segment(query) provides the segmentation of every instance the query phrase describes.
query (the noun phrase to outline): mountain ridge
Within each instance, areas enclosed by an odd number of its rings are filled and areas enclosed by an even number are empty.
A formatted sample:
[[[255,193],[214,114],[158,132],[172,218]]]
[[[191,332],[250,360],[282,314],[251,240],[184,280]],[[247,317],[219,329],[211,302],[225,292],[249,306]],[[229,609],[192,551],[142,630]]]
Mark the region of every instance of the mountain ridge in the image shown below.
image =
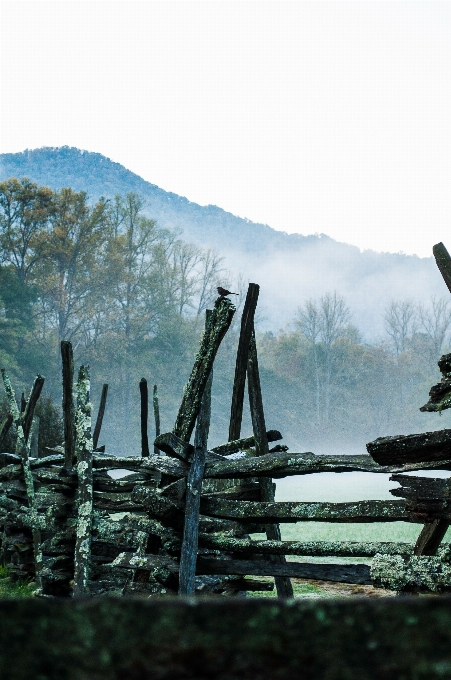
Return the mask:
[[[398,253],[380,253],[370,250],[361,251],[358,247],[337,241],[324,234],[290,234],[234,215],[215,205],[201,206],[182,196],[166,191],[99,153],[65,146],[50,147],[0,155],[0,182],[12,176],[26,176],[31,180],[58,190],[67,185],[78,191],[85,190],[93,200],[102,195],[108,198],[120,193],[137,192],[145,199],[149,216],[155,218],[161,226],[180,230],[183,239],[215,250],[225,257],[225,266],[234,273],[243,272],[246,278],[261,283],[260,304],[266,319],[262,326],[271,331],[283,327],[292,320],[298,306],[310,298],[316,298],[334,289],[345,297],[354,314],[354,321],[367,337],[373,338],[383,333],[382,313],[390,298],[411,298],[425,303],[432,295],[445,296],[446,291],[433,259]]]

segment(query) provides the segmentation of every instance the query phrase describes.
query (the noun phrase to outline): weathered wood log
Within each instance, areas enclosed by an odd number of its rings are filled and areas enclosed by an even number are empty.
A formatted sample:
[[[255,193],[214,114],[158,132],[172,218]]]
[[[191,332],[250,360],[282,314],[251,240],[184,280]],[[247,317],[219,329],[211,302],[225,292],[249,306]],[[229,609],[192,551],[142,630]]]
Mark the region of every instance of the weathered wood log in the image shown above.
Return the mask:
[[[139,385],[140,393],[140,406],[141,442],[141,453],[142,457],[149,457],[148,426],[148,387],[146,378],[141,378]]]
[[[371,585],[372,581],[370,575],[370,566],[362,564],[321,564],[290,562],[278,563],[262,560],[228,560],[199,557],[197,569],[197,574],[240,574],[250,576],[266,576],[314,579],[337,582]]]
[[[437,431],[408,435],[402,435],[379,438],[367,444],[366,447],[369,453],[376,462],[382,465],[392,465],[410,463],[417,463],[425,461],[439,461],[451,458],[451,428]]]
[[[62,377],[62,388],[63,392],[62,403],[64,430],[64,443],[65,467],[70,468],[74,464],[76,435],[75,424],[75,409],[73,395],[73,389],[74,369],[72,344],[68,341],[61,341]]]
[[[441,411],[451,407],[451,354],[447,354],[442,356],[438,362],[439,368],[442,374],[441,382],[432,387],[429,393],[430,399],[424,406],[420,408],[420,411],[425,412],[441,412]]]
[[[93,434],[93,450],[97,449],[104,416],[107,398],[108,390],[108,384],[103,384],[100,402],[95,426]]]
[[[93,465],[94,469],[110,470],[117,469],[125,469],[134,472],[146,472],[151,474],[156,471],[175,478],[187,477],[189,466],[185,463],[177,459],[168,457],[151,455],[147,458],[137,457],[131,457],[97,456],[93,454]]]
[[[215,492],[207,492],[202,495],[208,498],[219,498],[231,500],[240,500],[259,501],[263,500],[261,496],[260,486],[258,482],[251,482],[240,484]]]
[[[361,584],[372,584],[369,565],[357,564],[344,565],[332,564],[320,564],[289,562],[283,564],[260,560],[230,560],[206,558],[200,556],[197,562],[196,573],[200,575],[219,574],[228,574],[250,576],[282,576],[294,578],[304,578]],[[130,569],[145,569],[149,571],[164,568],[174,574],[178,574],[179,564],[170,558],[154,555],[141,556],[131,553],[122,553],[113,561],[112,566]]]
[[[412,517],[407,510],[404,501],[362,501],[350,503],[327,503],[317,502],[313,503],[283,502],[272,503],[243,501],[231,501],[207,498],[201,497],[200,513],[213,517],[235,520],[243,523],[252,522],[267,523],[310,521],[351,523],[356,522],[379,522],[406,521],[421,522],[421,520]]]
[[[260,457],[245,458],[221,462],[206,463],[205,478],[214,479],[265,477],[270,476],[277,479],[288,476],[310,474],[321,472],[348,472],[357,471],[379,473],[387,473],[404,472],[427,469],[451,469],[451,459],[421,463],[414,463],[403,465],[382,466],[378,464],[368,455],[335,455],[327,456],[308,453],[290,453],[284,452]],[[127,469],[131,471],[151,473],[155,471],[176,478],[187,477],[189,467],[184,461],[169,457],[150,455],[149,458],[131,457],[97,456],[93,454],[93,469]],[[41,461],[50,460],[50,458],[30,462],[32,467],[45,465]],[[63,460],[61,456],[53,456],[55,464]]]
[[[156,383],[153,388],[153,406],[155,425],[155,437],[157,438],[160,434],[160,417],[159,406],[158,389]],[[154,445],[154,455],[159,455],[158,449]]]
[[[193,595],[195,588],[195,574],[197,557],[199,524],[199,511],[203,477],[205,467],[211,412],[211,390],[213,375],[213,368],[206,384],[197,421],[194,444],[194,452],[187,480],[184,527],[180,561],[179,588],[179,595]],[[207,310],[207,324],[209,314]]]
[[[195,447],[191,444],[174,435],[175,434],[171,432],[169,433],[160,434],[154,441],[154,446],[159,450],[163,451],[166,455],[177,458],[186,462],[190,462],[193,458]],[[224,457],[214,452],[206,451],[206,461],[212,462],[224,460]]]
[[[39,440],[40,420],[39,416],[33,416],[32,424],[29,438],[30,450],[30,457],[35,458],[39,458]]]
[[[9,409],[13,416],[17,430],[16,455],[20,456],[26,488],[28,505],[31,514],[34,520],[36,511],[34,506],[35,496],[34,483],[30,466],[28,442],[24,432],[23,415],[19,410],[11,383],[5,369],[1,369],[3,380],[8,401]],[[40,578],[39,574],[42,567],[42,555],[40,547],[41,541],[40,529],[35,525],[32,530],[36,577],[36,581],[40,586]],[[32,417],[36,402],[35,395],[39,396],[42,385],[44,379],[38,375],[35,379],[30,395],[29,402],[34,401],[31,412]]]
[[[273,454],[268,454],[258,457],[253,457],[214,463],[206,463],[205,478],[238,478],[261,477],[283,478],[287,476],[307,474],[330,471],[330,472],[338,472],[363,471],[368,472],[391,472],[394,468],[382,467],[375,463],[369,455],[355,456],[335,455],[331,456],[315,455],[309,452],[303,453],[293,453],[284,452]],[[396,471],[401,470],[397,466]]]
[[[410,475],[395,474],[390,477],[390,481],[398,482],[401,486],[400,488],[391,489],[390,492],[393,495],[409,499],[428,500],[438,500],[440,499],[448,501],[451,497],[451,479],[410,476]]]
[[[126,477],[118,479],[114,479],[106,473],[100,472],[96,470],[93,474],[93,479],[94,491],[102,491],[112,493],[118,493],[131,492],[138,482],[145,485],[154,485],[155,481],[150,478],[148,474],[137,473],[128,475]]]
[[[8,413],[6,418],[2,424],[1,428],[0,429],[0,447],[2,447],[4,442],[6,439],[8,433],[13,423],[13,417],[12,412]]]
[[[266,433],[266,427],[261,389],[255,335],[253,327],[248,352],[247,372],[248,380],[248,388],[251,416],[255,441],[256,456],[269,455],[269,448]],[[271,503],[275,501],[275,491],[271,477],[259,478],[261,501]],[[285,576],[275,576],[275,580],[278,598],[293,598],[293,589],[290,579]],[[278,524],[268,524],[266,528],[267,540],[281,541],[280,528]],[[279,564],[285,564],[285,555],[277,555],[270,558],[272,562]]]
[[[439,270],[449,291],[451,292],[451,258],[446,248],[442,242],[441,242],[433,246],[433,253]]]
[[[85,595],[89,574],[90,550],[92,522],[93,498],[92,453],[91,418],[90,389],[89,368],[82,365],[79,370],[77,383],[76,442],[77,473],[79,481],[79,486],[77,496],[77,525],[74,558],[74,586],[73,590],[75,598]]]
[[[201,342],[190,377],[184,391],[182,401],[173,430],[175,435],[186,441],[190,439],[200,407],[202,396],[215,359],[216,354],[221,342],[231,323],[235,310],[234,306],[228,298],[220,297],[216,301],[211,315],[208,320],[208,326],[203,335]]]
[[[248,287],[241,323],[241,327],[237,353],[230,418],[229,433],[229,441],[233,441],[238,440],[240,436],[242,419],[244,394],[249,346],[254,325],[254,319],[259,293],[259,285],[251,282]]]
[[[44,377],[38,374],[35,379],[28,399],[25,408],[23,415],[23,429],[25,440],[28,442],[30,432],[36,405],[40,395],[45,381]]]
[[[107,510],[112,513],[121,512],[137,512],[143,509],[141,505],[132,501],[130,493],[113,493],[94,491],[93,498],[93,507],[100,510]]]
[[[241,451],[250,449],[255,446],[255,440],[254,436],[239,439],[211,448],[211,452],[226,456]],[[268,430],[266,434],[268,442],[279,441],[283,438],[280,432],[276,430]]]
[[[199,545],[204,548],[236,553],[279,555],[315,556],[369,557],[379,553],[409,555],[414,554],[414,545],[406,543],[384,542],[364,542],[316,541],[312,542],[265,540],[253,540],[249,538],[239,538],[210,534],[199,534]]]

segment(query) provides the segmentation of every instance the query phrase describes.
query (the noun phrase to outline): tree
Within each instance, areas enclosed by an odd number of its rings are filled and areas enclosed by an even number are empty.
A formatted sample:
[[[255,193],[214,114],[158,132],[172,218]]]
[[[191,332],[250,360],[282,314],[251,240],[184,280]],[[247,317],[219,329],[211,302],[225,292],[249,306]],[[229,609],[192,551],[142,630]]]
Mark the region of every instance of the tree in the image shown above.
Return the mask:
[[[321,421],[321,394],[323,394],[323,401],[322,417],[325,423],[329,423],[333,364],[334,345],[344,333],[350,318],[350,311],[342,297],[335,292],[333,294],[328,293],[320,298],[319,303],[309,299],[303,306],[298,309],[298,314],[295,322],[311,345],[313,357],[316,387],[316,409],[318,425]],[[321,371],[319,358],[320,351],[323,359],[323,365]]]
[[[12,178],[0,183],[0,245],[2,262],[9,264],[13,267],[21,284],[28,283],[33,270],[39,259],[40,255],[36,249],[38,241],[47,227],[49,219],[53,212],[54,206],[54,195],[51,189],[39,186],[26,178],[20,179]]]
[[[65,340],[79,343],[82,332],[89,335],[92,317],[99,302],[99,295],[105,283],[103,255],[107,238],[106,221],[106,202],[101,198],[95,205],[89,206],[86,192],[75,192],[68,188],[64,188],[54,196],[54,208],[49,219],[49,230],[38,235],[35,247],[37,259],[33,280],[39,292],[42,340],[47,341],[48,330],[55,331],[58,341]]]
[[[429,339],[431,347],[431,358],[437,360],[441,354],[446,335],[451,325],[451,310],[449,302],[443,298],[437,299],[434,295],[431,299],[431,308],[427,309],[423,304],[417,304],[417,312],[419,324],[422,329]]]
[[[411,300],[397,301],[392,300],[386,308],[384,315],[385,328],[387,333],[391,339],[396,353],[398,355],[407,350],[412,337],[415,332],[417,325],[415,306]]]

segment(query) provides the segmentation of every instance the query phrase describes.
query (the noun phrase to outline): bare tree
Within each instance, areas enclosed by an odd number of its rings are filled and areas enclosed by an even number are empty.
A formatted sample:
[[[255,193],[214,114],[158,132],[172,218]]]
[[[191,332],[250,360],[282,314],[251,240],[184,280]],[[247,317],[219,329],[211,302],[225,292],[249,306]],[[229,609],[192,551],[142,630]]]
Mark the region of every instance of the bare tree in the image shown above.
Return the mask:
[[[426,309],[424,305],[418,304],[417,309],[417,313],[420,326],[427,336],[430,341],[433,356],[438,358],[442,351],[446,336],[451,324],[451,310],[449,302],[443,298],[437,299],[434,295],[431,299],[432,308]]]
[[[386,308],[384,315],[385,328],[387,333],[391,339],[397,355],[399,355],[407,349],[412,337],[416,330],[417,326],[416,312],[414,303],[411,300],[397,301],[392,300]]]
[[[317,424],[320,425],[320,375],[318,357],[318,343],[320,336],[320,324],[319,311],[316,302],[312,300],[308,300],[303,306],[298,308],[298,314],[295,323],[296,327],[301,331],[312,346],[316,388],[316,406]]]

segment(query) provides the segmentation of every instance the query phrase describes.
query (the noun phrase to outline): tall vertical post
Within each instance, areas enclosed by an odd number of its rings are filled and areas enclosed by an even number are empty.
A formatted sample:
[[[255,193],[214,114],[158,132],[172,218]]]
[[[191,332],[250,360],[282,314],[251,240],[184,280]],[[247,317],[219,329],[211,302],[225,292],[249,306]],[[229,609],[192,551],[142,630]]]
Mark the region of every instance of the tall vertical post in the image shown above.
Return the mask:
[[[240,438],[242,420],[246,373],[248,358],[249,346],[254,325],[254,317],[258,299],[259,291],[259,285],[254,283],[250,283],[248,289],[241,321],[241,327],[237,353],[234,381],[229,430],[229,441],[233,441]]]
[[[65,468],[71,468],[74,462],[75,452],[75,440],[76,436],[75,427],[75,412],[73,396],[73,383],[74,369],[72,343],[66,341],[61,341],[62,375],[62,383],[63,395],[62,402],[64,430]]]
[[[149,457],[148,429],[148,387],[146,378],[141,378],[139,385],[140,393],[141,415],[141,457]]]
[[[160,419],[159,402],[157,385],[155,384],[153,388],[153,406],[155,425],[155,439],[160,435]],[[154,445],[154,455],[161,455],[160,450]]]
[[[76,451],[78,481],[77,500],[77,519],[74,561],[74,597],[83,596],[86,592],[90,564],[93,497],[92,452],[91,417],[89,366],[81,366],[78,373],[77,394],[76,431],[77,432]]]
[[[250,340],[247,369],[249,398],[253,429],[257,456],[264,455],[269,452],[260,381],[254,329]],[[259,478],[261,501],[266,502],[275,502],[274,486],[271,478]],[[293,598],[293,590],[290,578],[277,576],[275,580],[278,597],[285,598]],[[280,528],[278,524],[266,526],[267,540],[281,540]],[[286,557],[282,555],[271,556],[271,561],[284,563]]]
[[[195,590],[195,576],[197,557],[199,525],[199,511],[206,457],[211,414],[211,390],[213,375],[213,369],[211,369],[203,395],[197,421],[194,442],[194,450],[187,481],[184,529],[180,561],[179,582],[179,595],[193,595]],[[206,328],[209,318],[210,310],[207,310]]]

